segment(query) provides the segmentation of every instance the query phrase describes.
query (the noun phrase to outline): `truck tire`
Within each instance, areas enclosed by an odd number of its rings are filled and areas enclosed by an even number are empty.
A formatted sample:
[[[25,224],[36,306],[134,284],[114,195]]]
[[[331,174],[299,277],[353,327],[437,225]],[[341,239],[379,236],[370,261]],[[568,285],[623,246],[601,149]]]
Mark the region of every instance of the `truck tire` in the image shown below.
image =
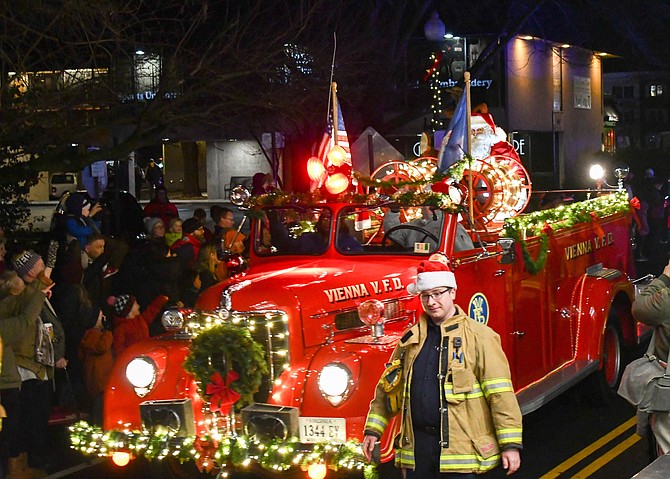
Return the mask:
[[[625,366],[623,337],[619,325],[613,321],[608,321],[604,334],[603,349],[602,367],[588,378],[584,383],[582,393],[587,403],[595,407],[604,407],[609,405],[618,398],[617,393],[617,389]]]
[[[614,391],[618,388],[625,365],[624,359],[623,338],[620,327],[616,323],[609,321],[606,327],[604,335],[603,354],[603,365],[601,371],[601,378],[605,387]]]

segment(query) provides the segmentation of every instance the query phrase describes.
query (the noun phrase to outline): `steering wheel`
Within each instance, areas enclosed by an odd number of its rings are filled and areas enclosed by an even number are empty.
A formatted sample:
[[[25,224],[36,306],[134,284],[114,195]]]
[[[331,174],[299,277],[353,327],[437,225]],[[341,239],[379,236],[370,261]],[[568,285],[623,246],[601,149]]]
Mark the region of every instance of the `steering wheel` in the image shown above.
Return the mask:
[[[391,228],[385,232],[381,242],[381,246],[385,246],[387,239],[394,239],[390,237],[393,232],[404,229],[412,230],[417,231],[424,234],[420,242],[424,242],[427,237],[435,241],[436,244],[439,244],[439,240],[434,234],[427,230],[423,228],[414,225],[408,224],[401,224]]]

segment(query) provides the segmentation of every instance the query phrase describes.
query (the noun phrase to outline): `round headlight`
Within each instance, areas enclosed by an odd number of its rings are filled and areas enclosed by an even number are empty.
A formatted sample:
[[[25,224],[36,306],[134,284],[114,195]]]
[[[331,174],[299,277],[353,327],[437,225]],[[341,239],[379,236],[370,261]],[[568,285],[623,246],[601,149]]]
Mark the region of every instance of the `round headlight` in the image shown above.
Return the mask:
[[[318,382],[319,389],[328,400],[336,399],[338,404],[349,388],[351,379],[351,372],[347,367],[339,363],[332,363],[325,366],[319,375]]]
[[[154,361],[147,357],[138,357],[130,361],[126,368],[126,377],[131,384],[136,388],[146,389],[151,387],[155,379],[157,369]]]
[[[183,328],[185,320],[184,315],[182,312],[176,309],[168,309],[163,313],[162,318],[162,323],[164,327],[167,331],[178,330]]]

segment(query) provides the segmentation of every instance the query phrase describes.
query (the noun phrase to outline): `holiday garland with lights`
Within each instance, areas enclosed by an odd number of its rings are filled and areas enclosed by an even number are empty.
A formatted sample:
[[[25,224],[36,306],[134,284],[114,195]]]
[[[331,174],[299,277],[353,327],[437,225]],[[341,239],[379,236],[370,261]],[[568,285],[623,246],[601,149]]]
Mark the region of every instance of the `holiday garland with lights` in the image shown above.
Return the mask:
[[[117,451],[127,452],[136,457],[143,457],[149,460],[161,460],[170,457],[181,462],[195,460],[197,464],[215,464],[219,467],[203,467],[208,473],[218,469],[220,474],[228,470],[244,470],[255,464],[269,471],[283,471],[297,467],[305,470],[314,464],[322,464],[333,471],[346,470],[363,472],[365,479],[376,479],[378,475],[374,464],[369,463],[364,459],[359,442],[351,440],[343,444],[335,444],[326,442],[307,445],[299,442],[298,438],[293,437],[286,440],[266,439],[261,442],[244,436],[228,436],[178,437],[168,434],[151,434],[145,431],[105,431],[81,421],[70,427],[71,448],[88,455],[108,456]]]
[[[336,195],[327,195],[318,190],[307,193],[288,193],[277,191],[267,194],[249,197],[248,203],[252,210],[249,214],[253,216],[258,215],[258,209],[268,206],[281,207],[295,205],[318,206],[330,201],[345,203],[368,205],[373,205],[381,203],[395,203],[402,206],[434,206],[451,213],[459,212],[463,207],[453,202],[447,193],[425,189],[429,185],[442,185],[446,179],[451,179],[455,182],[459,181],[472,159],[466,156],[463,160],[456,163],[443,173],[436,172],[432,177],[412,180],[384,180],[373,178],[355,173],[354,175],[360,186],[375,188],[377,192],[368,194],[346,192]],[[395,191],[389,195],[376,193],[380,191]]]
[[[535,274],[543,268],[547,261],[549,250],[549,235],[566,228],[570,228],[577,224],[591,222],[596,224],[599,218],[619,213],[625,213],[631,211],[631,205],[624,190],[592,199],[567,205],[561,205],[555,208],[535,212],[506,219],[504,224],[503,235],[512,238],[520,244],[526,268],[531,274]],[[537,259],[533,259],[528,249],[527,243],[528,239],[540,236],[539,250]]]

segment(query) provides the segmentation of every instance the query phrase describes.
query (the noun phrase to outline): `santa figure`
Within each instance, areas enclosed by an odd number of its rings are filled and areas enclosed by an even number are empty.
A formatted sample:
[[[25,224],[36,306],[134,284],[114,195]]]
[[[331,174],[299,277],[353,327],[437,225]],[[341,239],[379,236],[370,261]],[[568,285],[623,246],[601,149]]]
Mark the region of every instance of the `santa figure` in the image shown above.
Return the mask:
[[[513,147],[507,140],[507,136],[504,130],[495,124],[492,115],[489,113],[487,104],[483,102],[473,107],[471,115],[471,129],[472,133],[471,150],[470,154],[473,158],[481,160],[492,155],[503,155],[520,161],[518,154]]]

